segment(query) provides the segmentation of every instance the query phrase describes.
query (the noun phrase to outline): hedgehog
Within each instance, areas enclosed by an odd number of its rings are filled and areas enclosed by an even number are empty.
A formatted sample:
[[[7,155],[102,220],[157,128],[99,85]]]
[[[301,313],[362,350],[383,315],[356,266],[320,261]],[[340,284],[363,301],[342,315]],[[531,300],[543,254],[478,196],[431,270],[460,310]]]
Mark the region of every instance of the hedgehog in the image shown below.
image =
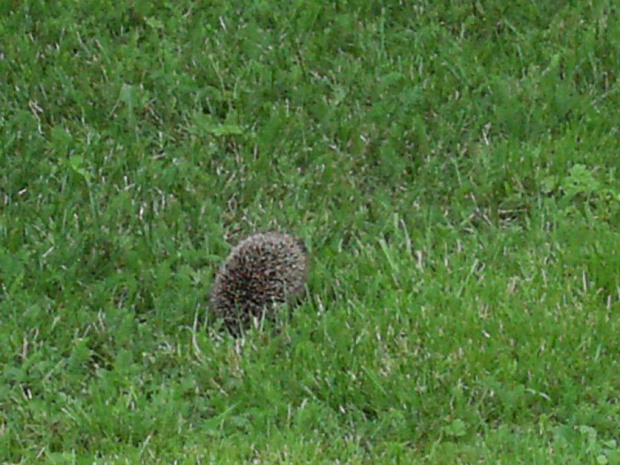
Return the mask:
[[[299,302],[305,293],[308,267],[308,256],[306,247],[302,241],[288,234],[271,232],[250,235],[241,241],[232,251],[217,273],[209,299],[209,307],[214,316],[222,320],[226,328],[231,332],[238,335],[240,331],[264,319],[273,320],[276,314],[275,308],[280,304],[293,304]]]

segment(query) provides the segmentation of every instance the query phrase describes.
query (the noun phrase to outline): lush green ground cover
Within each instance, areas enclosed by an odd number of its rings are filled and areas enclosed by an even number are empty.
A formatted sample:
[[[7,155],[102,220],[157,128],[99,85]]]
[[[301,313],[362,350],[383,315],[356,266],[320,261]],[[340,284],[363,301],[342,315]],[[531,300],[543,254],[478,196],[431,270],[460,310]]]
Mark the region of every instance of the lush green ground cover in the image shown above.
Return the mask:
[[[322,2],[70,1],[6,1],[0,7],[0,463],[7,463],[271,463],[338,462],[589,464],[620,463],[620,254],[620,131],[620,19],[616,2],[458,2]],[[206,297],[216,268],[242,233],[276,227],[302,235],[312,252],[311,298],[275,330],[253,331],[237,342],[206,328]]]

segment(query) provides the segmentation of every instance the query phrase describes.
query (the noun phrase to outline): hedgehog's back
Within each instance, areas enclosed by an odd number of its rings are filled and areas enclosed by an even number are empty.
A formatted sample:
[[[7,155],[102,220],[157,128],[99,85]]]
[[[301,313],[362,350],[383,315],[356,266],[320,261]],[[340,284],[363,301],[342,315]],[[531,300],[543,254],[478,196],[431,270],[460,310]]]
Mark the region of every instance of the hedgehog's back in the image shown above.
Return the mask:
[[[302,241],[287,234],[270,232],[251,235],[240,242],[232,251],[217,273],[210,297],[210,307],[215,316],[223,319],[227,327],[246,327],[250,322],[270,318],[275,314],[274,307],[278,304],[295,302],[304,294],[308,264],[307,251]]]

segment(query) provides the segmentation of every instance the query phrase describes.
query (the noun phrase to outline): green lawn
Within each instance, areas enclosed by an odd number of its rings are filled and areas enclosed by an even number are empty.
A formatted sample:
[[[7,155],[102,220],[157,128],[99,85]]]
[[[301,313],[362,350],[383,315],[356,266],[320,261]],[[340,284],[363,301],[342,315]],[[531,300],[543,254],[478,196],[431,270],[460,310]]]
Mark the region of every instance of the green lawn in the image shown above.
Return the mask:
[[[198,1],[3,0],[0,4],[0,464],[209,463],[620,464],[620,9],[615,1],[344,1],[340,2]],[[291,231],[304,239],[313,257],[308,299],[274,327],[251,331],[238,341],[208,326],[206,305],[214,274],[230,249],[246,233],[273,229]]]

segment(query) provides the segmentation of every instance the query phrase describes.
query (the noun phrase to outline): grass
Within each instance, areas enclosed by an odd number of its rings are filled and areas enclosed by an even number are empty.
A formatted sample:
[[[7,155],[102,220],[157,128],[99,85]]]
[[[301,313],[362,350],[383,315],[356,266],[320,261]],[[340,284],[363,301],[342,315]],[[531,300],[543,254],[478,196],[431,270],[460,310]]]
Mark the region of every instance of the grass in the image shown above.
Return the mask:
[[[92,0],[4,1],[0,7],[0,418],[1,463],[385,463],[620,464],[620,311],[619,11],[614,2],[385,2],[265,2],[132,1],[109,4]],[[215,270],[243,233],[274,228],[291,231],[304,238],[313,256],[309,299],[275,330],[253,330],[238,342],[206,327],[206,303]]]

